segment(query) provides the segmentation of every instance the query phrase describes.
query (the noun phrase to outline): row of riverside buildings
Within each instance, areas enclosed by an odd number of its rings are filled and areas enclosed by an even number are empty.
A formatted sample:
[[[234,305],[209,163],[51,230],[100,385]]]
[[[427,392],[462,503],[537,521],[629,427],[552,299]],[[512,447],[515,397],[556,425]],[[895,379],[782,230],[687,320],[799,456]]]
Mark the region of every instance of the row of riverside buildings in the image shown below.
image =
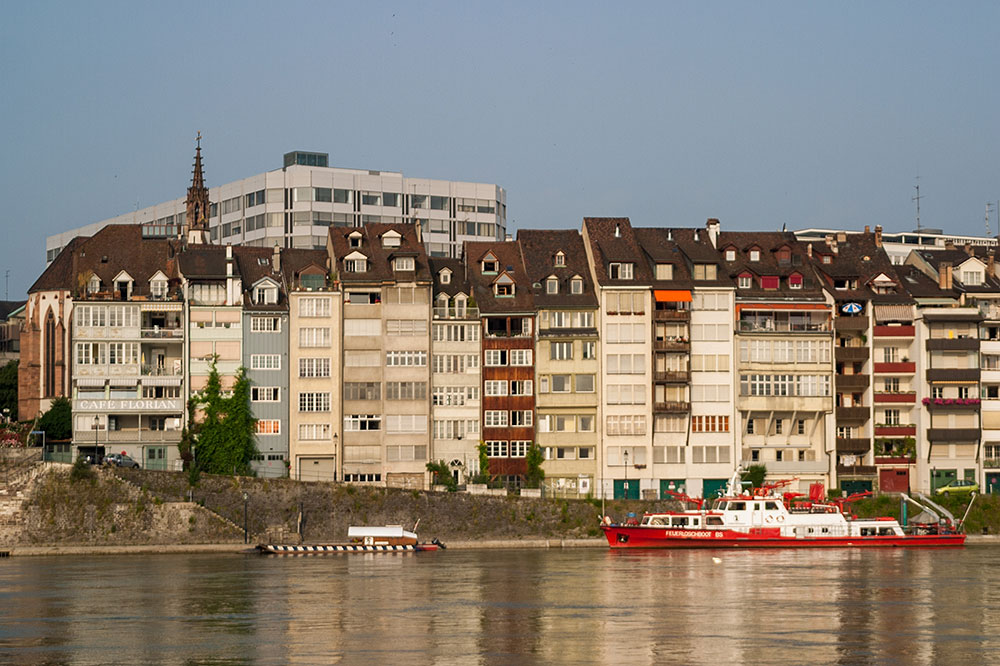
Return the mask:
[[[546,492],[559,496],[662,497],[671,489],[709,497],[719,491],[737,465],[764,464],[771,479],[797,478],[801,489],[816,480],[841,489],[932,490],[957,477],[978,480],[987,491],[1000,487],[1000,288],[993,245],[913,249],[900,264],[889,259],[879,228],[806,240],[787,232],[726,232],[715,218],[698,228],[634,228],[628,218],[584,218],[581,230],[520,230],[515,238],[463,239],[460,251],[430,253],[424,224],[407,219],[326,226],[323,248],[278,240],[273,246],[214,244],[210,219],[219,212],[203,182],[199,148],[182,224],[112,224],[66,241],[29,291],[21,336],[20,419],[32,419],[60,395],[73,401],[73,440],[46,445],[52,459],[124,451],[150,469],[177,469],[188,396],[205,386],[213,358],[227,388],[242,365],[249,373],[259,455],[253,466],[260,475],[414,488],[429,486],[428,461],[444,461],[460,483],[479,472],[479,446],[485,445],[491,475],[515,487],[522,481],[530,446],[543,449]],[[304,191],[284,197],[327,198]]]

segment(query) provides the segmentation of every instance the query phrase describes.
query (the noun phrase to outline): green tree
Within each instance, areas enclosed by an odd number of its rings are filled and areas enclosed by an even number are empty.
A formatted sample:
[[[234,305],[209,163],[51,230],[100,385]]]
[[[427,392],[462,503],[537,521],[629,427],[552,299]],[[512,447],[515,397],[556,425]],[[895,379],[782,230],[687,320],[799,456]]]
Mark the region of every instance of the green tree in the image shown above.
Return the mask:
[[[752,465],[741,475],[741,481],[749,481],[754,489],[763,486],[767,472],[766,465],[760,464]]]
[[[212,474],[233,474],[246,475],[251,473],[250,462],[256,454],[256,421],[250,407],[250,384],[245,368],[239,368],[231,397],[223,396],[215,357],[210,364],[209,378],[204,389],[193,397],[193,405],[204,413],[203,419],[195,426],[197,435],[194,448],[194,458],[200,470]]]
[[[433,477],[432,483],[435,485],[440,485],[444,486],[448,492],[453,492],[457,491],[457,484],[447,465],[442,459],[438,461],[431,461],[426,464],[427,470],[432,473]]]
[[[15,420],[17,419],[18,409],[18,361],[10,361],[0,369],[0,415],[6,410],[10,417]]]
[[[545,476],[545,473],[541,466],[544,461],[544,455],[540,447],[533,443],[529,445],[526,457],[526,462],[527,468],[525,476],[525,487],[530,488],[539,488]]]
[[[49,409],[41,417],[38,422],[37,429],[45,431],[47,440],[66,440],[72,438],[72,410],[70,401],[65,397],[58,397],[53,400]]]
[[[477,448],[478,454],[479,469],[477,474],[473,478],[473,483],[483,484],[487,484],[491,481],[491,477],[489,469],[489,459],[487,453],[487,447],[484,441],[481,440]]]

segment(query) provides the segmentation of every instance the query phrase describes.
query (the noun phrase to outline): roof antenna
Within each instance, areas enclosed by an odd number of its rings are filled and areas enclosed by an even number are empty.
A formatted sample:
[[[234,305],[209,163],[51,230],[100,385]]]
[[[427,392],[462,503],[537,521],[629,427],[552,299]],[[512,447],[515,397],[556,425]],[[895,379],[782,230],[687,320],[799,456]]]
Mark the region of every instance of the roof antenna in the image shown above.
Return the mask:
[[[986,235],[988,238],[991,234],[990,225],[990,211],[994,208],[994,204],[990,202],[986,203],[985,218],[985,223]]]
[[[916,195],[910,199],[916,202],[916,231],[919,232],[921,231],[920,211],[920,201],[923,197],[920,195],[920,191],[919,182],[915,185]],[[916,180],[919,181],[920,175],[916,176]]]

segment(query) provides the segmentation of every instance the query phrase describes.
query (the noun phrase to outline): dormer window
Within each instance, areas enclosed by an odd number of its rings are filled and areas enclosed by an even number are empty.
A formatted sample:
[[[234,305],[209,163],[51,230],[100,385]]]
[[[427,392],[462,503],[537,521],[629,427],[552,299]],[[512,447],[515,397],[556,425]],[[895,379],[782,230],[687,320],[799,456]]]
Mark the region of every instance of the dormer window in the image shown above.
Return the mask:
[[[566,263],[565,254],[561,251],[556,253],[554,260],[554,266],[559,267],[565,267]]]
[[[99,292],[101,288],[101,280],[96,274],[92,274],[87,284],[87,294],[95,294]]]
[[[122,270],[115,278],[113,284],[114,291],[118,298],[122,300],[127,300],[131,297],[133,280],[131,276],[126,272]]]
[[[367,260],[364,258],[358,258],[356,259],[345,259],[344,264],[344,270],[348,273],[362,273],[367,272]]]
[[[515,285],[513,279],[504,272],[493,284],[493,290],[496,297],[512,297],[515,293]]]
[[[165,275],[161,271],[157,271],[150,279],[150,296],[154,299],[163,299],[166,297],[168,289],[168,281]]]
[[[673,280],[673,265],[666,263],[658,263],[656,266],[656,280]]]
[[[786,247],[782,247],[777,251],[776,256],[779,264],[786,264],[790,263],[791,259],[791,253],[790,249]]]
[[[355,232],[350,234],[348,238],[349,242],[349,246],[353,248],[358,248],[362,246],[362,234],[359,232]]]
[[[584,284],[583,279],[578,277],[574,277],[571,281],[571,293],[577,295],[582,294]]]
[[[415,271],[415,261],[413,257],[398,257],[394,259],[394,271]]]
[[[964,285],[979,286],[984,283],[984,273],[979,271],[971,270],[973,271],[966,271],[964,269],[961,273],[961,281]]]
[[[382,244],[384,248],[397,248],[401,246],[401,236],[398,231],[391,230],[382,235]]]
[[[803,283],[803,279],[802,274],[794,273],[788,277],[788,285],[790,289],[802,289]]]
[[[253,294],[253,300],[256,305],[272,305],[277,303],[278,289],[271,283],[266,283],[255,287]]]
[[[693,280],[717,280],[717,266],[714,264],[695,264],[693,268]]]
[[[780,281],[778,276],[762,276],[760,282],[761,280],[761,288],[767,290],[778,290]]]
[[[725,260],[728,262],[732,262],[736,260],[736,250],[731,248],[730,248],[725,251]]]
[[[633,263],[621,263],[615,262],[609,264],[609,278],[615,280],[633,280]]]
[[[822,263],[824,264],[828,264],[832,263],[832,257],[829,255],[823,255],[822,259]]]
[[[545,290],[546,294],[558,294],[558,279],[554,277],[549,277],[545,283]]]
[[[497,273],[499,264],[498,259],[491,252],[483,258],[481,263],[482,273]]]
[[[755,248],[750,250],[749,255],[750,261],[755,262],[760,261],[760,250]]]
[[[458,294],[455,298],[455,304],[456,316],[463,316],[466,314],[467,304],[467,297],[463,294]]]
[[[450,284],[451,280],[451,270],[445,269],[439,272],[439,280],[441,284]]]
[[[738,276],[737,281],[738,287],[742,289],[747,289],[752,287],[752,277],[749,273],[745,273]]]

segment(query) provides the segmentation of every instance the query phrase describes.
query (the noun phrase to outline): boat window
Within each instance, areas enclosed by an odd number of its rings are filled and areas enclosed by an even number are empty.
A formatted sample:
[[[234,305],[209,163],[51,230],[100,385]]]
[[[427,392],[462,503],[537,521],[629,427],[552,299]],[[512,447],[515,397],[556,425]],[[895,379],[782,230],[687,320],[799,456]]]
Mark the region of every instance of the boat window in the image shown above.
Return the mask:
[[[700,519],[698,518],[693,518],[691,522],[692,526],[697,527],[700,525]]]
[[[721,517],[714,516],[706,517],[706,525],[718,525],[722,526],[723,522]]]
[[[742,511],[746,509],[746,502],[730,502],[728,506],[728,510],[733,511]]]
[[[778,506],[776,502],[770,501],[765,503],[765,509],[770,510],[778,510]]]
[[[889,527],[881,527],[878,532],[880,536],[891,536],[895,535],[894,529]]]
[[[860,536],[865,537],[872,536],[876,536],[876,528],[861,527],[860,530]]]
[[[814,529],[810,527],[809,529],[808,527],[808,533],[810,534],[814,533]]]
[[[672,526],[688,526],[688,517],[673,517],[671,523],[672,521]]]
[[[823,527],[822,529],[822,533],[825,534],[829,533],[829,529],[827,527]]]
[[[659,517],[656,517],[649,520],[649,524],[656,526],[662,526],[665,524],[664,519],[663,519]]]

